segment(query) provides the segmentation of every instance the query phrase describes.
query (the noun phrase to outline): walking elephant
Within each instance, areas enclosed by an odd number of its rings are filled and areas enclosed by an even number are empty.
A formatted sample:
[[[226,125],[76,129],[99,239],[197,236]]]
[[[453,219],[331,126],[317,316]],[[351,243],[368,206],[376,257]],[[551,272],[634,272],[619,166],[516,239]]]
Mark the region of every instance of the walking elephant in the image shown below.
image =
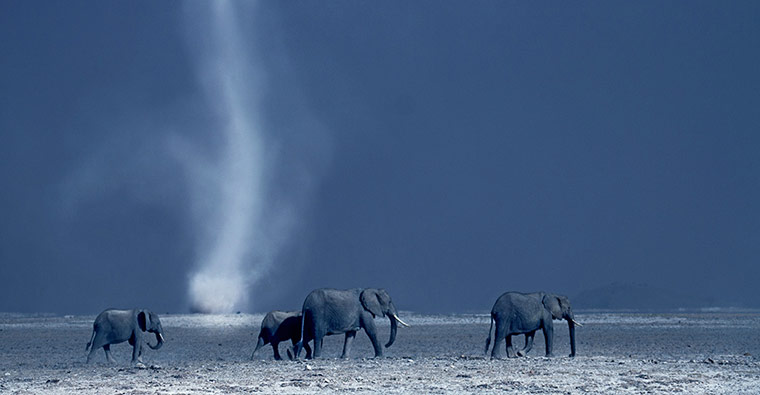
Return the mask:
[[[324,336],[345,333],[345,340],[341,358],[348,358],[352,341],[359,330],[364,329],[374,348],[376,358],[382,356],[383,350],[377,337],[377,330],[373,319],[377,316],[389,318],[391,326],[390,338],[385,347],[390,347],[395,341],[398,323],[404,326],[409,326],[398,318],[397,311],[388,293],[382,289],[353,289],[347,290],[325,289],[318,289],[311,292],[305,299],[302,310],[302,336],[295,349],[296,358],[298,358],[301,347],[310,341],[314,339],[313,358],[320,358],[322,349],[322,343]]]
[[[274,310],[267,313],[261,323],[261,327],[256,347],[251,355],[251,359],[253,359],[257,351],[266,344],[271,344],[274,352],[274,356],[275,360],[282,360],[279,351],[279,343],[290,339],[294,347],[301,338],[301,313],[298,311],[287,312]],[[306,351],[306,358],[311,358],[311,349],[307,343],[304,347]],[[292,357],[289,350],[288,355]]]
[[[100,313],[96,318],[93,325],[93,332],[90,340],[85,348],[90,350],[86,360],[88,364],[98,348],[103,348],[108,361],[112,363],[116,362],[111,355],[110,345],[127,341],[133,346],[132,363],[141,362],[141,358],[143,343],[143,332],[149,332],[155,335],[157,342],[155,346],[148,344],[150,348],[156,350],[162,347],[164,342],[163,331],[158,315],[147,310],[138,309],[124,310],[109,309]]]
[[[496,328],[491,358],[501,358],[501,343],[506,339],[506,347],[507,357],[524,356],[531,350],[535,333],[538,329],[542,329],[544,334],[547,357],[552,356],[553,340],[553,319],[559,320],[564,319],[568,321],[571,351],[570,357],[575,357],[575,325],[582,326],[575,321],[570,303],[566,296],[557,295],[540,292],[530,293],[506,292],[496,300],[491,312],[491,325],[485,347],[485,353],[487,354],[495,324]],[[511,335],[526,334],[525,347],[515,354],[512,346]]]

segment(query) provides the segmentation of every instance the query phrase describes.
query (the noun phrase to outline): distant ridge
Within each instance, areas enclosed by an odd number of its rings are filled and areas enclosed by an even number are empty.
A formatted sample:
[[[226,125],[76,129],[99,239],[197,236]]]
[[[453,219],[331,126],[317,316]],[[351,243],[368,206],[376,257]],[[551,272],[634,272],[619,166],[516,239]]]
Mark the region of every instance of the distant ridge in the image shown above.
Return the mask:
[[[616,282],[611,284],[582,291],[572,299],[574,308],[579,309],[621,309],[652,310],[675,309],[684,308],[689,309],[714,306],[715,302],[712,298],[699,295],[688,294],[681,291],[670,290],[640,283],[628,283]]]

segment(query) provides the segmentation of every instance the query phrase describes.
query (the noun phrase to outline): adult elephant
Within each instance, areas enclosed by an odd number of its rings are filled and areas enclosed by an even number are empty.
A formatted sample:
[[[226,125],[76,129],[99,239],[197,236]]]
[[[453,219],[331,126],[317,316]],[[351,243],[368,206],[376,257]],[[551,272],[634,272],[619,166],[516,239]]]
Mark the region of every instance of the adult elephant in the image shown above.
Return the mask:
[[[164,342],[162,326],[158,315],[150,311],[142,309],[121,310],[113,309],[107,309],[99,314],[96,318],[93,325],[93,332],[90,340],[87,344],[86,349],[90,349],[87,359],[88,364],[98,348],[103,348],[108,361],[112,363],[116,362],[111,355],[110,345],[127,341],[133,346],[132,363],[141,362],[141,358],[143,343],[143,332],[149,332],[155,334],[157,342],[155,346],[148,344],[150,348],[156,350],[162,347]]]
[[[568,323],[571,349],[570,357],[575,357],[575,325],[581,326],[575,321],[569,299],[565,296],[541,292],[531,293],[508,292],[501,295],[496,301],[491,312],[491,325],[485,348],[487,354],[495,324],[496,328],[491,358],[501,358],[501,343],[506,339],[506,347],[507,357],[524,356],[531,350],[535,333],[538,329],[542,329],[544,334],[547,358],[552,356],[553,340],[553,318],[558,320],[565,319]],[[511,335],[526,334],[525,347],[515,354],[512,348]]]
[[[352,341],[359,330],[363,328],[373,345],[376,357],[382,356],[383,350],[377,337],[377,331],[373,319],[377,316],[389,318],[391,326],[390,338],[385,347],[390,347],[395,341],[398,323],[404,326],[409,326],[398,318],[397,311],[388,293],[383,289],[356,289],[347,290],[327,289],[318,289],[311,292],[305,299],[302,310],[302,336],[295,349],[297,359],[299,355],[301,347],[309,341],[314,340],[313,357],[317,358],[321,356],[323,336],[345,333],[345,340],[341,358],[348,358]]]
[[[279,351],[279,343],[283,341],[290,340],[294,346],[301,338],[301,314],[298,310],[289,312],[276,310],[268,312],[262,321],[257,345],[250,358],[253,359],[257,351],[266,344],[271,344],[274,354],[275,360],[282,360]],[[306,355],[307,359],[311,357],[311,348],[305,343]],[[291,356],[289,349],[287,354]]]

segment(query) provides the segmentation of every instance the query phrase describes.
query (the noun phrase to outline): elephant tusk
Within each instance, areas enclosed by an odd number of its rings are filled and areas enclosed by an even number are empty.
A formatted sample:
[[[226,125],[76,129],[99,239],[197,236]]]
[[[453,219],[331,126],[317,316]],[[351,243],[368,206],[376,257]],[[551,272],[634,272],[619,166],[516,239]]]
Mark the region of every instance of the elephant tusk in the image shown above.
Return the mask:
[[[162,342],[166,341],[165,340],[162,334],[160,333],[159,332],[159,337]]]
[[[410,325],[409,325],[404,322],[398,317],[394,314],[392,314],[392,317],[399,323],[403,326],[406,327],[410,327]]]
[[[583,325],[574,320],[571,320],[571,322],[575,325],[579,327],[582,327]]]

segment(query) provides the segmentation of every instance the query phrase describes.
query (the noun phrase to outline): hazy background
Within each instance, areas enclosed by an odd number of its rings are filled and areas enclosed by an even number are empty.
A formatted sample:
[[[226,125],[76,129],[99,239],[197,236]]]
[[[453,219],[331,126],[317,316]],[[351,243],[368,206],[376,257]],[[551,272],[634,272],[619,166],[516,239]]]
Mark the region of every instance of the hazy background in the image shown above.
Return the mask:
[[[297,308],[313,287],[385,287],[399,309],[425,312],[486,311],[504,290],[549,290],[569,295],[578,307],[760,306],[760,23],[760,2],[552,2],[543,7],[513,1],[275,2],[228,4],[161,2],[0,2],[0,311],[95,313],[107,307],[146,306],[160,312],[187,312],[195,302],[189,286],[197,273],[221,274],[222,289],[242,292],[230,308],[247,311]]]

